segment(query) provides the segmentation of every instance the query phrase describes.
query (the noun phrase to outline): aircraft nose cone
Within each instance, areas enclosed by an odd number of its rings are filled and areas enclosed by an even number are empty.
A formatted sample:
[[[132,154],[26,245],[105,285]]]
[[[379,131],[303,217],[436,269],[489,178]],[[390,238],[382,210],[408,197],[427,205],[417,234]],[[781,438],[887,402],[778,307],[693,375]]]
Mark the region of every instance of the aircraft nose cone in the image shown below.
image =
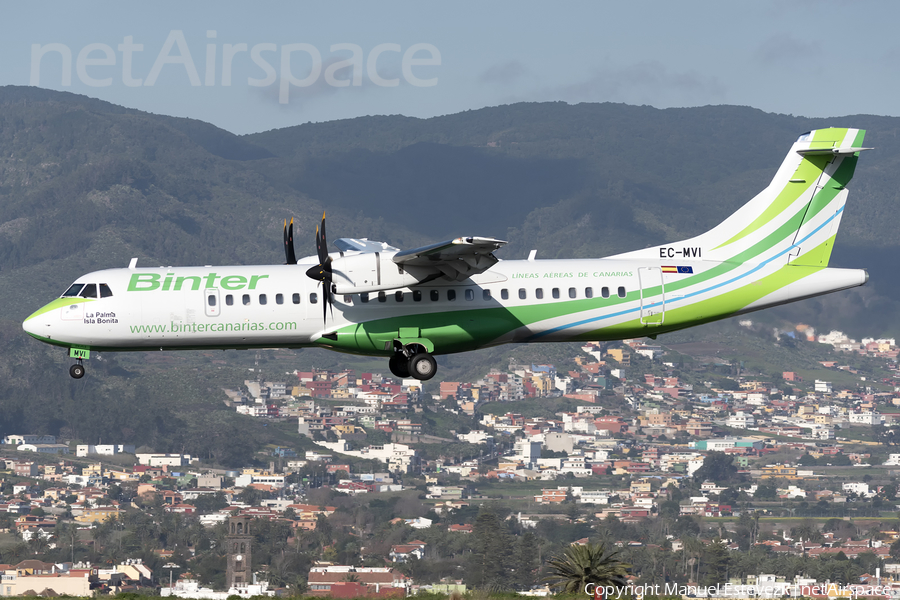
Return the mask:
[[[42,339],[48,338],[50,334],[50,324],[45,313],[38,311],[27,318],[22,324],[23,330],[30,335],[37,338]]]

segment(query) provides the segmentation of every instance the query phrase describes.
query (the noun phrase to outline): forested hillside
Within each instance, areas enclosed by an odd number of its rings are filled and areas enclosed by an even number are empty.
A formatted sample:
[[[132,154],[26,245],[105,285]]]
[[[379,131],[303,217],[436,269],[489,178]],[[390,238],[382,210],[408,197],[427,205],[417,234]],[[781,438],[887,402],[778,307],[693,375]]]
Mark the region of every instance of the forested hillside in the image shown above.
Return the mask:
[[[238,136],[199,121],[143,113],[81,96],[32,88],[0,87],[0,299],[6,307],[0,317],[0,343],[3,347],[0,434],[12,428],[42,427],[89,437],[112,434],[133,442],[170,446],[198,443],[171,433],[198,411],[236,420],[218,401],[212,376],[185,392],[185,386],[154,389],[138,354],[106,369],[107,382],[79,390],[60,366],[61,353],[25,338],[20,321],[86,271],[126,265],[131,256],[152,265],[281,263],[281,228],[284,217],[296,218],[298,254],[314,254],[313,231],[323,209],[328,209],[330,236],[370,237],[404,248],[460,235],[487,235],[511,240],[498,256],[518,259],[535,247],[539,257],[594,257],[687,237],[711,227],[764,187],[799,133],[831,125],[868,128],[866,145],[877,148],[860,159],[833,259],[838,266],[868,267],[872,277],[868,287],[780,309],[780,314],[822,328],[841,327],[853,335],[900,335],[900,286],[893,275],[893,256],[899,249],[900,119],[868,116],[808,119],[729,106],[661,110],[616,104],[515,104],[426,119],[391,116],[367,117]],[[64,391],[69,403],[92,403],[114,417],[120,411],[122,424],[96,430],[69,411],[42,411]],[[146,427],[132,432],[125,407],[147,403]],[[230,379],[239,382],[246,364],[226,359]],[[209,360],[203,357],[183,367],[203,371]]]

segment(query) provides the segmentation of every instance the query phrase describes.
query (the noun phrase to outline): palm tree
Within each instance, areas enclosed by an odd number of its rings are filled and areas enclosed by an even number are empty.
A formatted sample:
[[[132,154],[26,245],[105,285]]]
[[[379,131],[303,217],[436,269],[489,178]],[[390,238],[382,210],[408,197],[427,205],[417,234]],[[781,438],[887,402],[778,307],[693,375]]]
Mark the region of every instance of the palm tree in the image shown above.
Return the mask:
[[[563,554],[548,561],[549,574],[545,579],[546,583],[567,593],[583,593],[589,583],[598,586],[624,586],[626,582],[627,570],[631,565],[626,564],[615,558],[618,552],[609,552],[603,543],[596,544],[588,543],[587,544],[570,546]]]

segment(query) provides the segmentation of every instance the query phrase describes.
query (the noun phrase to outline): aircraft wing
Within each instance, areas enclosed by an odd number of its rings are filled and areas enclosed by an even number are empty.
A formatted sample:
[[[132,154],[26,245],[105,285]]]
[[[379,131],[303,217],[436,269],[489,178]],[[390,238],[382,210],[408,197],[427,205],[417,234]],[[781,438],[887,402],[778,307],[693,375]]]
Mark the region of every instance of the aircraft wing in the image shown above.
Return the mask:
[[[452,280],[461,281],[471,276],[485,271],[499,261],[492,252],[508,242],[492,238],[476,237],[461,237],[455,239],[397,253],[392,258],[393,262],[403,267],[419,267],[435,270]]]

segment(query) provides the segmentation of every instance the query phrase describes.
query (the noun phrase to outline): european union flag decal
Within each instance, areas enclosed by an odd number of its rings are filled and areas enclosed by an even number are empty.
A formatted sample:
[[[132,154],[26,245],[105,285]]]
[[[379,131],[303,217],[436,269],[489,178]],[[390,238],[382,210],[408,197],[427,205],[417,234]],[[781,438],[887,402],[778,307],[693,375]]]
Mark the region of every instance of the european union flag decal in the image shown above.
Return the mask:
[[[678,266],[676,271],[680,274],[693,274],[693,270],[691,266]]]

